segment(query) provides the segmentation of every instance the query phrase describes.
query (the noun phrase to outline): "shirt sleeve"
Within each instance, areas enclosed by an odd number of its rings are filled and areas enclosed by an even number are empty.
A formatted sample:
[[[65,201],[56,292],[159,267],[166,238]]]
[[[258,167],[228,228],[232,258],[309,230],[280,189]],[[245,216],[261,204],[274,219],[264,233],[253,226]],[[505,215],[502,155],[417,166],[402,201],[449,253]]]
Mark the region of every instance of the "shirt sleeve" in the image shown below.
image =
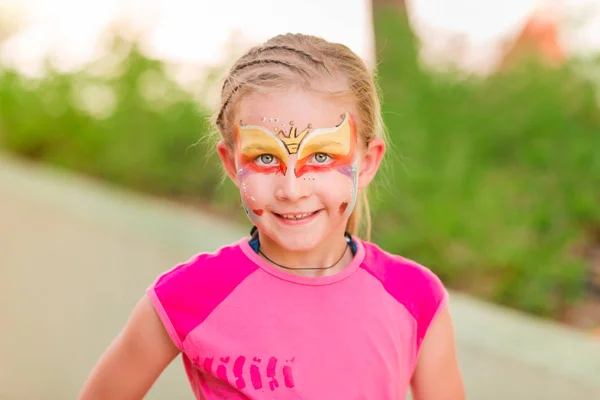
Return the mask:
[[[412,316],[416,326],[416,338],[415,342],[417,353],[433,321],[446,306],[448,301],[448,294],[441,280],[429,269],[407,258],[385,252],[373,244],[367,244],[365,259],[363,266],[367,271],[380,280],[386,291],[405,307]]]
[[[445,309],[448,303],[448,293],[442,282],[432,271],[425,267],[420,266],[416,266],[417,270],[414,277],[415,288],[418,289],[417,306],[413,311],[413,315],[417,321],[417,351],[419,351],[422,343],[431,325],[434,321],[441,311]]]
[[[147,294],[172,341],[183,352],[183,343],[188,334],[201,323],[206,314],[205,306],[206,294],[210,291],[211,280],[207,278],[210,273],[215,262],[210,262],[215,258],[205,253],[200,253],[183,263],[177,265],[170,270],[162,274],[147,290]]]
[[[190,333],[204,322],[226,297],[258,267],[254,264],[240,261],[242,252],[238,246],[226,246],[213,253],[200,253],[188,261],[175,267],[162,275],[147,290],[147,294],[172,341],[183,352],[185,340]]]
[[[182,293],[184,277],[188,265],[184,264],[180,264],[158,277],[156,281],[149,287],[146,292],[150,300],[166,331],[173,342],[183,352],[182,343],[185,337],[181,327],[182,309],[181,299],[178,293]]]

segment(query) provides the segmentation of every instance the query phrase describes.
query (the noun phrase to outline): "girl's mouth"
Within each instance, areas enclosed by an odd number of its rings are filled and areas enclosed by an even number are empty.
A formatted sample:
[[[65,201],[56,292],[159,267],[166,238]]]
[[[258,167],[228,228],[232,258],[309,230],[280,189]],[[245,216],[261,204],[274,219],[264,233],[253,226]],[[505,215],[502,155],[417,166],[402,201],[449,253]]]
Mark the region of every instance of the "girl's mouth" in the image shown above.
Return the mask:
[[[317,210],[317,211],[301,213],[285,213],[281,214],[277,213],[273,213],[280,221],[286,224],[299,224],[308,222],[316,217],[316,215],[320,213],[321,210]]]

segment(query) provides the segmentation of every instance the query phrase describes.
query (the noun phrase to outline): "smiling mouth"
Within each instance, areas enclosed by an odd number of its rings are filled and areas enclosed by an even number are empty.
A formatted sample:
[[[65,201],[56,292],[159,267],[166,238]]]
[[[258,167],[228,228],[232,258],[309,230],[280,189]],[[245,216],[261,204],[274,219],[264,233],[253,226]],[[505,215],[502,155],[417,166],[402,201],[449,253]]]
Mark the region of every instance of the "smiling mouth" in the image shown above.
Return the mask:
[[[304,220],[320,212],[322,210],[317,210],[317,211],[305,213],[283,213],[285,214],[274,213],[276,216],[285,220],[293,221],[297,221]]]

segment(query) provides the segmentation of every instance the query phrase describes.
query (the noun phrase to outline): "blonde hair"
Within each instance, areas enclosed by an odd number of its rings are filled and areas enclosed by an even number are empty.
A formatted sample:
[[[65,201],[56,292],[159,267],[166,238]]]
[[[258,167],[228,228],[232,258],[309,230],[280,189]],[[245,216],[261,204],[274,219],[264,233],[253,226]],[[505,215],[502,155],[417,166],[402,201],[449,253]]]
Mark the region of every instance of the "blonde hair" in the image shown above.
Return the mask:
[[[385,139],[379,99],[374,77],[362,59],[344,45],[330,42],[318,37],[302,34],[287,34],[274,37],[259,46],[253,48],[237,60],[230,70],[223,83],[221,94],[220,107],[214,117],[214,124],[227,145],[233,150],[234,138],[233,127],[237,105],[244,94],[255,92],[266,92],[284,89],[295,86],[323,92],[354,106],[356,112],[357,134],[365,145],[375,138]],[[348,220],[346,230],[353,235],[359,235],[360,229],[364,224],[367,241],[370,237],[371,221],[366,189],[361,189],[357,195],[356,205]],[[328,88],[332,82],[339,83],[336,88]]]

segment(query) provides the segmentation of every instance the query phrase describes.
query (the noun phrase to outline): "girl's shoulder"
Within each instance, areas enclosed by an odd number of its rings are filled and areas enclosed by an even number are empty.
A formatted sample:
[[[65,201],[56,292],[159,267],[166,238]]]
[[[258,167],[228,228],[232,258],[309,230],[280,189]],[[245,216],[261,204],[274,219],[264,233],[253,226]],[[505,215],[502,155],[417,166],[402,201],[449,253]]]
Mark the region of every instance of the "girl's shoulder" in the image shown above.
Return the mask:
[[[241,249],[241,241],[226,245],[214,251],[207,252],[203,252],[196,254],[186,261],[178,264],[160,275],[155,281],[153,286],[157,288],[162,288],[166,286],[178,286],[183,285],[197,287],[198,281],[203,282],[212,279],[219,279],[227,275],[231,277],[239,269],[244,269],[245,263],[239,262],[245,258]]]
[[[146,292],[169,334],[176,345],[180,348],[182,342],[189,332],[197,326],[243,281],[256,270],[256,266],[247,262],[241,249],[240,241],[223,247],[213,252],[205,252],[197,254],[185,262],[179,264],[159,276]]]
[[[447,304],[448,298],[448,293],[441,279],[430,269],[410,259],[385,251],[375,244],[367,242],[362,242],[365,249],[365,256],[362,267],[380,282],[385,290],[406,308],[416,321],[419,343],[423,338],[432,321]]]
[[[373,243],[362,241],[365,251],[365,255],[363,263],[364,268],[392,290],[397,287],[404,289],[404,286],[411,286],[423,289],[422,285],[429,286],[443,286],[441,281],[433,271],[415,261],[396,254],[391,253],[382,249],[377,245]]]

